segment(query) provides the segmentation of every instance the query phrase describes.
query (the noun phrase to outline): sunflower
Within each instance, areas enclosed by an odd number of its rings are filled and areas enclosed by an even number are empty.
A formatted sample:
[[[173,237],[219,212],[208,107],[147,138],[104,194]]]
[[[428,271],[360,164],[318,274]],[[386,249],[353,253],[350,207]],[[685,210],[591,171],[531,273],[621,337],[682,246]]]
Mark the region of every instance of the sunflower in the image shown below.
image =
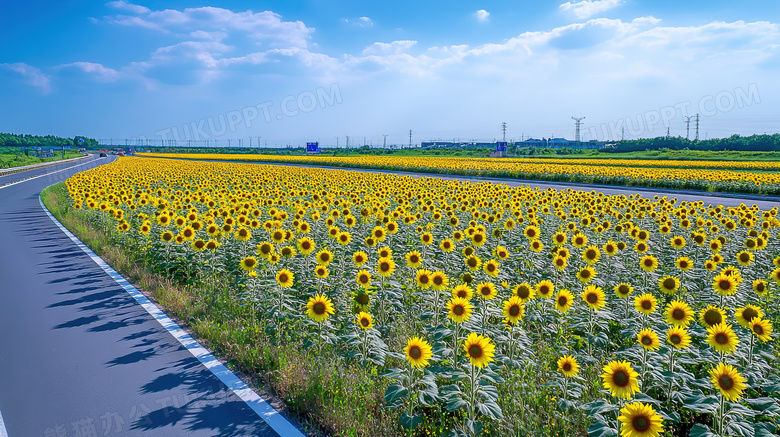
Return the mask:
[[[707,343],[719,353],[732,353],[735,351],[739,341],[730,324],[726,323],[721,323],[709,327],[707,330]]]
[[[563,271],[567,266],[567,259],[563,257],[559,256],[556,256],[553,260],[552,262],[555,268],[559,271]]]
[[[680,285],[680,280],[673,276],[664,276],[659,279],[658,283],[660,291],[667,295],[671,295],[675,293],[679,289]]]
[[[567,240],[567,234],[564,232],[559,232],[555,234],[554,234],[552,238],[553,244],[557,246],[561,246],[565,244]]]
[[[675,266],[682,271],[687,271],[691,269],[693,267],[693,263],[691,259],[687,257],[678,257],[675,262]]]
[[[318,264],[325,266],[329,266],[328,265],[333,259],[333,253],[331,252],[326,248],[321,250],[316,254],[316,259]]]
[[[734,277],[722,273],[713,278],[713,288],[716,293],[722,296],[730,296],[736,294],[737,289],[738,285]]]
[[[281,269],[276,275],[276,280],[279,285],[283,288],[288,288],[292,287],[294,280],[294,274],[290,270],[286,269]]]
[[[672,300],[667,306],[664,313],[667,323],[676,327],[687,327],[694,318],[695,313],[691,307],[686,302],[679,300]]]
[[[543,299],[547,299],[553,296],[555,290],[555,286],[551,281],[547,280],[543,280],[536,284],[535,291],[536,295]]]
[[[707,307],[700,310],[699,315],[699,320],[702,325],[706,328],[722,323],[726,321],[726,312],[722,309],[718,307],[712,305],[708,305]]]
[[[381,248],[377,251],[378,258],[385,258],[392,257],[392,249],[386,246]]]
[[[419,268],[422,264],[422,257],[419,251],[415,251],[409,252],[405,255],[406,262],[408,267],[415,269]]]
[[[490,300],[494,299],[497,295],[497,290],[494,284],[490,282],[482,282],[475,287],[477,295],[486,300]]]
[[[513,287],[512,291],[514,295],[519,297],[524,303],[534,298],[535,296],[535,291],[533,287],[526,283],[522,283]]]
[[[640,267],[647,272],[653,272],[658,266],[658,261],[654,256],[650,255],[644,255],[640,260]]]
[[[377,270],[380,275],[384,277],[388,277],[392,275],[396,269],[396,265],[392,258],[380,258],[377,263]]]
[[[524,304],[518,296],[512,296],[511,298],[503,302],[503,315],[507,320],[513,324],[517,324],[523,318],[525,309]]]
[[[577,278],[581,283],[586,284],[590,282],[594,278],[596,274],[595,270],[591,267],[588,266],[583,268],[576,273]]]
[[[759,279],[755,279],[752,285],[754,292],[760,297],[767,297],[769,289],[767,281]]]
[[[427,367],[432,356],[432,347],[427,341],[417,337],[413,337],[408,340],[406,347],[404,349],[406,361],[409,361],[410,365],[415,368],[420,368]]]
[[[745,388],[745,378],[740,375],[736,368],[728,364],[720,363],[710,371],[711,381],[714,387],[719,390],[722,396],[729,401],[734,402],[740,399]]]
[[[580,296],[590,309],[598,311],[605,306],[605,295],[601,287],[594,285],[588,285],[584,290]]]
[[[366,269],[363,269],[358,272],[356,276],[356,281],[360,286],[365,287],[369,287],[371,286],[372,276]]]
[[[474,271],[478,270],[481,266],[481,262],[480,258],[479,258],[472,254],[473,255],[468,255],[465,260],[465,263],[467,267],[468,267],[470,271]]]
[[[326,266],[321,265],[317,265],[315,268],[315,276],[318,278],[323,279],[328,277],[329,275],[329,271]]]
[[[452,289],[452,293],[453,297],[456,297],[464,299],[469,300],[473,297],[473,291],[468,285],[464,284],[460,284]]]
[[[454,297],[447,302],[448,316],[454,323],[462,323],[469,320],[472,314],[473,306],[468,299],[458,297]]]
[[[618,248],[617,244],[613,241],[612,240],[608,240],[602,247],[602,248],[607,255],[611,257],[618,253]]]
[[[172,232],[168,231],[164,231],[161,235],[161,240],[165,242],[169,242],[173,240],[174,239],[174,235]]]
[[[555,309],[563,313],[565,313],[570,309],[574,302],[574,298],[572,294],[569,290],[565,289],[561,289],[556,296],[555,301]]]
[[[371,329],[373,326],[373,318],[369,313],[365,312],[360,312],[356,318],[356,322],[360,329],[365,330]]]
[[[742,251],[738,253],[737,252],[736,258],[738,263],[743,266],[747,266],[751,264],[754,260],[754,256],[752,252],[746,251]]]
[[[307,256],[314,251],[316,247],[316,243],[312,239],[308,237],[304,237],[297,240],[296,244],[298,248],[302,255]]]
[[[493,359],[495,355],[495,346],[490,338],[481,335],[476,333],[470,333],[464,342],[464,350],[469,358],[472,365],[478,368],[483,368],[489,364]]]
[[[540,234],[539,229],[538,227],[531,225],[526,227],[524,231],[524,235],[530,240],[533,240],[538,238]]]
[[[494,277],[498,276],[499,272],[499,265],[498,261],[492,259],[484,263],[483,267],[483,271],[489,276]]]
[[[199,252],[203,251],[206,247],[206,242],[202,239],[198,239],[191,242],[190,247],[195,251]]]
[[[750,326],[750,322],[754,319],[759,318],[757,319],[763,318],[764,314],[762,310],[757,306],[748,304],[741,308],[737,308],[735,312],[735,317],[737,321],[742,327],[747,328]]]
[[[368,260],[368,255],[366,252],[362,251],[358,251],[353,254],[352,260],[356,267],[360,267],[364,265]]]
[[[637,311],[645,315],[649,315],[653,313],[657,306],[657,300],[653,295],[649,294],[641,294],[643,295],[636,296],[634,302],[634,306]]]
[[[237,230],[234,234],[235,238],[239,241],[240,241],[244,242],[249,240],[252,238],[252,234],[250,230],[246,228],[242,227]]]
[[[241,260],[240,265],[241,268],[249,272],[253,271],[256,268],[257,264],[257,259],[254,257],[249,256]]]
[[[637,343],[641,346],[646,350],[651,351],[655,351],[660,347],[660,343],[659,338],[657,333],[651,329],[647,328],[637,333]]]
[[[681,249],[685,247],[686,243],[686,241],[684,237],[680,236],[675,236],[670,239],[670,243],[673,248],[677,249]]]
[[[325,321],[329,316],[335,312],[332,301],[326,296],[318,294],[310,298],[307,304],[307,315],[316,322],[321,323]]]
[[[633,402],[625,405],[620,411],[620,415],[617,419],[622,423],[620,433],[620,437],[658,437],[663,431],[663,419],[660,414],[655,411],[651,404],[646,404],[639,402]]]
[[[672,327],[667,331],[666,336],[667,343],[668,343],[677,349],[684,349],[690,346],[691,338],[686,329],[679,327]]]
[[[589,245],[582,253],[582,258],[588,265],[592,265],[596,263],[600,259],[601,253],[599,249],[593,245]]]
[[[611,361],[603,367],[603,372],[601,376],[605,387],[613,396],[624,399],[630,399],[635,393],[639,391],[639,387],[637,378],[638,374],[632,367],[630,363],[626,361]]]
[[[430,280],[431,288],[437,291],[441,291],[447,288],[449,282],[449,278],[444,272],[440,271],[436,271],[431,274]]]
[[[628,298],[629,296],[633,291],[633,287],[630,285],[626,283],[622,283],[617,285],[613,288],[613,290],[617,297],[622,298]]]
[[[574,235],[572,239],[572,245],[575,247],[580,248],[585,246],[588,242],[588,237],[583,234],[579,233],[575,235]]]
[[[421,289],[428,289],[431,285],[431,273],[429,270],[421,269],[417,271],[415,276],[416,280],[416,285]]]
[[[767,342],[771,340],[771,336],[773,331],[773,327],[770,321],[762,318],[755,318],[750,321],[749,328],[753,334],[757,336],[762,342]]]
[[[780,284],[780,267],[776,268],[770,273],[771,280],[772,279],[779,284]]]
[[[571,355],[564,355],[557,361],[558,371],[562,373],[566,377],[572,377],[576,376],[579,372],[579,366],[577,360]]]
[[[381,226],[375,226],[371,233],[371,237],[380,242],[385,240],[386,236],[386,230]]]
[[[644,241],[640,241],[636,243],[634,247],[634,251],[638,254],[642,254],[646,253],[649,249],[649,248],[648,244]]]

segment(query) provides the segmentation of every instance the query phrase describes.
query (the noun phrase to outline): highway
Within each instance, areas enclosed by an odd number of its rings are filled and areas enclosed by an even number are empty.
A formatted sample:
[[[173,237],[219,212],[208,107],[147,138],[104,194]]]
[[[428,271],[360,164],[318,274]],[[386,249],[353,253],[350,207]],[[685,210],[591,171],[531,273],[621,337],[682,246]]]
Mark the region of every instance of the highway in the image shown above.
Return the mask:
[[[258,403],[268,407],[263,401],[245,402],[246,390],[234,392],[223,383],[227,371],[218,371],[220,379],[196,357],[53,222],[39,204],[39,194],[44,187],[63,180],[71,175],[114,159],[93,157],[74,166],[74,162],[0,177],[0,190],[0,353],[0,437],[5,431],[9,437],[185,436],[280,436],[279,430],[288,430],[282,435],[302,435],[274,411],[258,416]],[[276,425],[272,428],[263,418]]]

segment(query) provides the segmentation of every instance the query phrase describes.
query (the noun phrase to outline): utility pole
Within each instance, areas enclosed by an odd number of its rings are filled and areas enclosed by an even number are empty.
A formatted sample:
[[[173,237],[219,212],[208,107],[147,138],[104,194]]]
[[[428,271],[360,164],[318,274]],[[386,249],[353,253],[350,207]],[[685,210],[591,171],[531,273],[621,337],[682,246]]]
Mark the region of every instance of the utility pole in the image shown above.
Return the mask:
[[[412,146],[412,129],[410,129],[409,132],[409,147],[411,150]]]
[[[501,127],[502,125],[502,141],[506,142],[506,126],[507,128],[506,122],[502,122]]]
[[[383,134],[383,149],[386,149],[386,139],[388,135],[389,134]]]
[[[668,126],[667,129],[666,139],[669,139],[670,133],[670,129]]]
[[[625,128],[623,126],[621,129],[621,141],[625,140],[624,139],[624,132]]]
[[[585,117],[575,118],[576,117],[571,117],[575,122],[575,142],[576,142],[578,146],[580,142],[580,126],[582,122],[582,120],[586,118]]]
[[[686,139],[689,140],[690,123],[690,119],[694,117],[690,116],[685,116],[686,120]]]
[[[695,140],[698,141],[699,139],[699,115],[697,112],[695,119],[695,130],[696,134],[695,135]]]
[[[347,153],[349,156],[349,136],[346,136],[346,145]]]
[[[339,146],[339,138],[337,135],[336,140],[336,148],[340,147]]]
[[[366,145],[366,138],[364,135],[364,143],[363,147],[367,146]]]

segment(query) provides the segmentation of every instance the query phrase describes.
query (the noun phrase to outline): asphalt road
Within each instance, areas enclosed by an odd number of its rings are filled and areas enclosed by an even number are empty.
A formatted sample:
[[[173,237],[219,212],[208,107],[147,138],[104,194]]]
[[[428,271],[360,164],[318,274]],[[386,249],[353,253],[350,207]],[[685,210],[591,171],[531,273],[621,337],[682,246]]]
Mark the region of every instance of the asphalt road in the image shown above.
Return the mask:
[[[39,193],[44,187],[65,179],[74,173],[111,161],[111,157],[94,161],[90,159],[76,167],[0,189],[0,373],[0,414],[10,437],[173,436],[279,436],[252,409],[203,365],[57,227],[39,206]],[[38,176],[71,167],[73,163],[1,177],[0,185],[32,176]]]

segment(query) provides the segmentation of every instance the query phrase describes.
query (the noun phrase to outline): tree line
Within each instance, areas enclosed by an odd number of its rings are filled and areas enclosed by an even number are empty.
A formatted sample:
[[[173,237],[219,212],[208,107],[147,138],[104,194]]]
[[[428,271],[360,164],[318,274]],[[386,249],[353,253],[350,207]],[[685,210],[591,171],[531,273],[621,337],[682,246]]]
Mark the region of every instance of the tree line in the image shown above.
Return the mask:
[[[615,147],[602,151],[616,153],[663,149],[680,150],[685,149],[707,151],[719,151],[723,150],[738,151],[780,151],[780,134],[773,134],[769,135],[756,135],[746,136],[734,135],[724,138],[716,138],[704,140],[691,140],[680,137],[660,137],[654,138],[618,141]]]
[[[98,147],[97,140],[81,136],[77,136],[73,138],[66,138],[50,135],[42,136],[22,134],[0,133],[0,147],[34,148],[39,147],[43,149],[58,149],[64,146],[71,146],[77,148]]]

